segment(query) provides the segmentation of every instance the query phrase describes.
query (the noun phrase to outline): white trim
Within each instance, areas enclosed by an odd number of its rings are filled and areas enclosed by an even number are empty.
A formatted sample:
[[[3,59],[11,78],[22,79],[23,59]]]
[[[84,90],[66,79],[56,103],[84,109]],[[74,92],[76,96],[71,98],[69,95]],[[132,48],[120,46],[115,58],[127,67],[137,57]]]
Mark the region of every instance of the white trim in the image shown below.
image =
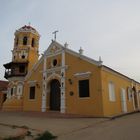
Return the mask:
[[[61,71],[61,69],[67,69],[69,67],[67,66],[60,66],[58,67],[54,67],[46,70],[48,71],[45,72],[50,73],[51,73],[55,71],[56,72],[57,71]]]
[[[51,57],[59,55],[62,53],[62,50],[60,50],[54,53],[45,54],[47,55],[47,57]]]
[[[63,50],[62,53],[62,63],[61,61],[62,64],[61,73],[63,73],[63,76],[61,76],[61,98],[60,107],[60,111],[61,113],[65,113],[66,111],[66,106],[65,93],[65,50]],[[62,88],[62,84],[63,82],[63,86]]]
[[[60,80],[61,76],[58,74],[54,73],[52,74],[48,77],[47,78],[47,82],[51,81],[49,80],[56,78],[54,77],[58,77]]]
[[[28,86],[35,86],[37,82],[38,81],[34,80],[33,81],[29,81],[26,83],[30,85]]]
[[[91,72],[87,71],[89,72],[85,72],[75,73],[74,75],[75,77],[86,78],[90,76],[91,74]]]
[[[46,54],[44,54],[44,58],[43,71],[43,82],[42,89],[43,87],[42,96],[42,101],[41,110],[42,112],[46,112],[47,96],[47,82],[46,84],[47,74],[46,72],[47,68],[47,58]]]

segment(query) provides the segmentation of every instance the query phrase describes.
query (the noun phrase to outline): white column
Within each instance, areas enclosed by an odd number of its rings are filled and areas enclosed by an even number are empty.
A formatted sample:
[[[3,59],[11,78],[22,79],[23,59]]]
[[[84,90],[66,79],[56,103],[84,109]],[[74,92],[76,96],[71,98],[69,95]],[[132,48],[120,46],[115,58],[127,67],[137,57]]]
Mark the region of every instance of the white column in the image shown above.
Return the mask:
[[[61,59],[62,64],[61,75],[61,98],[60,107],[60,111],[61,113],[65,113],[65,50],[63,50],[62,53],[62,61]]]
[[[42,89],[42,103],[41,110],[42,112],[46,112],[46,108],[47,98],[47,82],[46,84],[47,78],[47,70],[46,72],[47,68],[47,60],[46,53],[44,53],[44,59],[43,72],[43,80],[42,84],[43,82]]]

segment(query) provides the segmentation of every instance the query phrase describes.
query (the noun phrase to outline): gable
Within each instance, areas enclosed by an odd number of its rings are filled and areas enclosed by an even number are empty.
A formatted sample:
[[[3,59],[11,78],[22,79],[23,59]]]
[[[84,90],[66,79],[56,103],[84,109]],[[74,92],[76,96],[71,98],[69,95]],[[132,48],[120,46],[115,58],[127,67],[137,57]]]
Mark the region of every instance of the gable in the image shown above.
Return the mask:
[[[63,47],[63,46],[55,41],[51,41],[53,42],[49,45],[48,49],[44,52],[44,54],[49,55],[56,54],[61,51],[62,51]]]
[[[62,53],[63,50],[65,50],[65,52],[75,57],[80,58],[80,59],[95,65],[98,66],[102,65],[102,62],[101,61],[97,61],[86,56],[80,54],[70,49],[65,47],[57,42],[52,40],[52,43],[51,43],[46,51],[44,51],[44,55],[43,54],[42,57],[40,59],[33,67],[26,76],[25,79],[27,79],[31,76],[32,72],[36,70],[40,64],[41,63],[43,63],[44,57],[45,54],[45,56],[50,57],[55,56]],[[42,70],[43,72],[43,67]]]

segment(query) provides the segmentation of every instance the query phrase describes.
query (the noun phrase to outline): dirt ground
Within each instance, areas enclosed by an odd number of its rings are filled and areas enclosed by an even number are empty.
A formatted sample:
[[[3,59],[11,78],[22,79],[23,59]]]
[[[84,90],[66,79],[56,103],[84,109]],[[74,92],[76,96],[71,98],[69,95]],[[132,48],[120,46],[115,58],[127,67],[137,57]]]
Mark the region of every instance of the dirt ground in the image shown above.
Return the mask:
[[[0,137],[3,137],[11,135],[15,135],[19,129],[13,129],[9,127],[3,125],[8,125],[12,126],[16,125],[17,126],[26,126],[30,128],[30,129],[34,129],[39,132],[43,132],[43,131],[47,130],[51,132],[55,135],[58,136],[58,140],[105,140],[103,139],[110,140],[139,140],[140,138],[140,113],[137,113],[125,116],[111,120],[110,119],[98,118],[93,118],[65,117],[51,116],[42,114],[19,112],[0,112]]]

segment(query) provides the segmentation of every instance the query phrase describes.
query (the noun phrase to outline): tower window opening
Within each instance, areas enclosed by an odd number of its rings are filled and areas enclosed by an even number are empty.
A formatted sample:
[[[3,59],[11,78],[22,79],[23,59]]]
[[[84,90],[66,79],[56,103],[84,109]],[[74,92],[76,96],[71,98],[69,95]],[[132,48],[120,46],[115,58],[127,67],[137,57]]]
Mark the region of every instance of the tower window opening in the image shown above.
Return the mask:
[[[23,39],[23,45],[27,45],[27,37],[26,35]]]
[[[32,40],[31,46],[34,47],[35,43],[35,39],[33,37]]]
[[[26,72],[25,71],[25,66],[23,65],[22,64],[19,68],[19,72],[22,73]]]
[[[16,47],[18,44],[18,37],[16,40]]]
[[[11,97],[13,94],[13,88],[11,88]]]

